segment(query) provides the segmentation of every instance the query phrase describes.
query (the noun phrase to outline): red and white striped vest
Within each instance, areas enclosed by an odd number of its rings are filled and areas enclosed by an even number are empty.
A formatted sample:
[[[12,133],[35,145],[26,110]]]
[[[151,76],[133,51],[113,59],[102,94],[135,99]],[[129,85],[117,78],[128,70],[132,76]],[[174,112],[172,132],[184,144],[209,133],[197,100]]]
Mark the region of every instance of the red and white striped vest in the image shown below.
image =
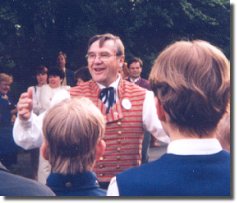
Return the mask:
[[[118,90],[118,98],[119,98],[110,110],[108,114],[106,114],[106,107],[101,101],[98,97],[100,90],[97,84],[93,81],[86,82],[81,84],[77,87],[71,88],[70,92],[71,96],[82,96],[90,98],[93,102],[102,112],[106,119],[106,129],[104,139],[106,143],[106,149],[104,154],[99,161],[97,161],[94,169],[100,182],[109,182],[111,178],[118,173],[123,171],[131,167],[140,165],[141,161],[141,152],[143,137],[143,122],[142,120],[143,104],[145,97],[145,89],[141,88],[134,84],[124,80],[120,80]],[[126,110],[122,104],[123,99],[128,99],[131,104],[131,108]]]

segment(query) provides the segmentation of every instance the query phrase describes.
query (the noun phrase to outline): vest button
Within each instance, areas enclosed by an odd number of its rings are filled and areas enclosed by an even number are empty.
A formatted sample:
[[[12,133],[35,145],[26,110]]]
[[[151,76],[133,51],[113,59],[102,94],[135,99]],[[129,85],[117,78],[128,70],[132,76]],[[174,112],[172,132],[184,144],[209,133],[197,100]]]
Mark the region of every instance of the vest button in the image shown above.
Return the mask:
[[[116,169],[119,169],[120,167],[120,165],[118,165],[117,164]]]
[[[118,131],[118,134],[121,135],[122,133],[122,131]]]
[[[117,143],[120,144],[121,142],[120,138],[119,140],[118,138]]]
[[[105,165],[101,164],[100,163],[99,168],[103,168],[104,166]]]
[[[117,147],[117,151],[120,152],[121,148],[119,147]]]
[[[122,123],[120,121],[116,123],[119,125],[120,127]]]
[[[104,160],[104,157],[100,157],[99,160],[102,160],[100,161]]]
[[[102,174],[99,174],[100,177],[104,176],[104,174],[100,173]]]
[[[71,188],[72,187],[72,183],[70,182],[66,182],[65,185],[66,188]]]
[[[120,156],[115,157],[118,159],[116,160],[120,160]]]

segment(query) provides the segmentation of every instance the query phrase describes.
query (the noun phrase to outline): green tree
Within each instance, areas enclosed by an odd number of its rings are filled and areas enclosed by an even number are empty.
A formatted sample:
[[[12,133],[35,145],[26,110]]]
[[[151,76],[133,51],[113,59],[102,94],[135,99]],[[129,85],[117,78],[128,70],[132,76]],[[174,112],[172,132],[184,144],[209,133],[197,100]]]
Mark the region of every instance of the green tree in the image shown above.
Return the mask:
[[[88,39],[95,34],[99,34],[109,32],[120,36],[125,44],[127,60],[132,56],[140,56],[144,61],[145,66],[143,76],[146,77],[149,73],[153,61],[160,51],[167,45],[175,40],[184,39],[202,39],[207,40],[223,49],[226,55],[230,58],[230,2],[227,0],[117,0],[113,1],[107,0],[76,0],[72,1],[56,0],[39,0],[35,1],[27,0],[1,0],[0,9],[0,66],[1,70],[7,70],[15,76],[15,80],[21,84],[25,89],[32,81],[28,79],[32,74],[35,66],[39,64],[44,64],[50,67],[55,65],[56,61],[56,53],[61,50],[65,51],[68,55],[69,67],[74,70],[79,67],[86,64],[85,56],[86,52]]]

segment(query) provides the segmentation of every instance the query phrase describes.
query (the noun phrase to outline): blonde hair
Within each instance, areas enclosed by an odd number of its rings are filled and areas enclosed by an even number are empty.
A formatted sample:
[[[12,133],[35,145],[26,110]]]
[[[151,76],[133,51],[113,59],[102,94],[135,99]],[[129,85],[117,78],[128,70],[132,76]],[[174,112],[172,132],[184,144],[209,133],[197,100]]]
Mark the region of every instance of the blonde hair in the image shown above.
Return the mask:
[[[13,77],[9,75],[4,73],[0,73],[0,82],[4,82],[2,81],[10,83],[10,85],[13,81]]]
[[[104,133],[105,129],[105,121],[103,116],[100,111],[89,99],[85,98],[74,98],[70,99],[67,99],[59,103],[51,108],[47,113],[44,119],[43,124],[43,131],[45,138],[45,140],[48,145],[48,149],[47,153],[53,172],[65,174],[74,174],[80,172],[86,171],[92,168],[95,161],[96,147],[99,140],[103,138]]]
[[[228,60],[222,52],[216,47],[205,41],[199,40],[193,41],[179,41],[172,44],[165,49],[157,58],[152,68],[149,78],[153,91],[160,101],[164,109],[169,115],[170,122],[176,125],[179,129],[191,131],[200,135],[207,134],[216,127],[218,123],[225,111],[230,95],[230,65]]]

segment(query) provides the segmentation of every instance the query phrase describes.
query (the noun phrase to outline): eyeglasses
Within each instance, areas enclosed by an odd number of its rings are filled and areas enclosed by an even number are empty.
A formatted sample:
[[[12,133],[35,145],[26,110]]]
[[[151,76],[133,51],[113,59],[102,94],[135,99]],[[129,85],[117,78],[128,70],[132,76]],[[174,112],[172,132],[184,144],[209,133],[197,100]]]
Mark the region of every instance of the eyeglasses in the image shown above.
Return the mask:
[[[108,61],[112,56],[117,56],[116,54],[114,55],[109,54],[111,53],[106,52],[102,52],[98,54],[94,53],[88,53],[86,56],[87,60],[90,62],[95,60],[97,56],[98,56],[100,60],[106,62],[104,61]]]

